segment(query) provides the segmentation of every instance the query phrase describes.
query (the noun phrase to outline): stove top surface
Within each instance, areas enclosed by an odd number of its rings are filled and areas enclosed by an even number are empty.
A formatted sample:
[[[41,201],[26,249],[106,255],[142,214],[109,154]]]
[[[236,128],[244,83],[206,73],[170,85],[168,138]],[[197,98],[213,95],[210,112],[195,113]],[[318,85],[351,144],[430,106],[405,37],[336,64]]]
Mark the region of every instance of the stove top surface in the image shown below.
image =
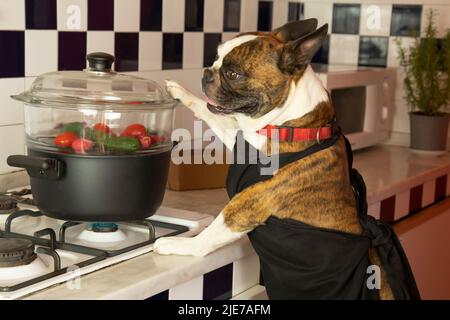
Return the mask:
[[[30,190],[25,189],[0,195],[0,299],[10,299],[19,298],[52,285],[73,279],[82,275],[137,256],[150,252],[154,241],[159,237],[168,236],[175,236],[187,232],[192,235],[198,233],[213,220],[212,216],[176,209],[162,208],[153,216],[145,220],[125,222],[107,223],[87,223],[57,220],[46,216],[33,205]]]

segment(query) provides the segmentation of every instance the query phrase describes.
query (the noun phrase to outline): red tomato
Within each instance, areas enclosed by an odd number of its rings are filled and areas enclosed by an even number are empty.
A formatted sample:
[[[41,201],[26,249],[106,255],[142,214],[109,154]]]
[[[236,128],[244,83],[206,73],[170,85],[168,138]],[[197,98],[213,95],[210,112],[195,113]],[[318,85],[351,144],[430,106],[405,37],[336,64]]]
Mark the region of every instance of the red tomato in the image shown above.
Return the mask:
[[[89,140],[80,138],[81,139],[76,139],[72,144],[72,148],[75,152],[79,154],[83,154],[85,153],[93,147],[93,142]]]
[[[147,133],[146,129],[143,125],[139,124],[133,124],[129,126],[121,133],[121,136],[129,136],[136,137],[138,138],[146,135]]]
[[[142,147],[143,148],[145,149],[150,147],[154,142],[154,140],[149,136],[142,136],[138,138]]]
[[[74,141],[78,138],[76,134],[74,132],[68,131],[58,135],[54,140],[54,144],[59,147],[66,148],[71,146]]]
[[[94,125],[93,128],[94,129],[101,132],[107,133],[111,133],[111,130],[108,125],[107,125],[103,123],[98,123]]]

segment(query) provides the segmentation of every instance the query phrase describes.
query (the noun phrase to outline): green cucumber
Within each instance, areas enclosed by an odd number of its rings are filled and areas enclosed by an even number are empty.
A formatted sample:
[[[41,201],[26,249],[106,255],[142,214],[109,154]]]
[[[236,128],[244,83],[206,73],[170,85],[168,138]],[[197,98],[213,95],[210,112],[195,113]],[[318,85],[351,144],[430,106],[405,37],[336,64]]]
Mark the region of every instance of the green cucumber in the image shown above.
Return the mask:
[[[136,138],[130,137],[106,137],[102,142],[103,142],[103,144],[106,148],[118,151],[129,152],[134,152],[140,149],[140,143]]]
[[[85,129],[85,125],[84,123],[76,122],[72,122],[74,123],[70,123],[64,126],[62,132],[71,132],[75,133],[78,137],[83,137],[84,129]]]

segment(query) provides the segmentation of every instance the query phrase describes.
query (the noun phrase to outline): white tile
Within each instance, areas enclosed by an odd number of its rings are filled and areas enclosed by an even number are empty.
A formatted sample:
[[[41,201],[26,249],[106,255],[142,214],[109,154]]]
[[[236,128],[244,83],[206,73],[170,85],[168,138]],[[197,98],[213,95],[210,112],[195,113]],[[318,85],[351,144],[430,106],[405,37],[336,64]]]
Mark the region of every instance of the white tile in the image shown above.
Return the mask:
[[[272,29],[278,28],[288,22],[288,1],[286,0],[277,0],[279,1],[274,1],[273,6],[273,14]]]
[[[329,25],[328,29],[330,34],[332,23],[332,11],[333,7],[332,3],[318,2],[304,2],[304,19],[312,18],[316,18],[318,21],[318,25],[320,26],[326,23]]]
[[[196,32],[185,32],[183,40],[183,69],[198,68],[203,68],[203,60],[204,38],[204,34]]]
[[[26,77],[25,80],[25,90],[29,90],[29,89],[36,78],[37,77]]]
[[[87,0],[57,0],[57,23],[59,31],[87,31]]]
[[[238,32],[223,32],[222,35],[222,42],[225,42],[230,40],[239,34]]]
[[[23,123],[23,103],[14,100],[9,96],[19,94],[24,91],[25,78],[8,78],[6,79],[0,79],[0,126],[16,124]]]
[[[8,172],[17,171],[18,168],[9,167],[6,162],[7,157],[10,155],[19,154],[25,154],[24,125],[16,125],[14,126],[6,126],[0,127],[0,174]]]
[[[25,33],[25,76],[36,76],[48,72],[57,70],[58,54],[58,33],[54,30],[27,30]]]
[[[358,64],[359,44],[359,35],[353,35],[330,34],[330,45],[329,64],[337,64],[356,65]]]
[[[185,1],[177,0],[163,0],[163,7],[162,30],[164,32],[184,32],[185,8]]]
[[[428,181],[423,184],[422,204],[422,208],[423,208],[433,203],[434,203],[435,193],[435,179]]]
[[[224,12],[224,0],[205,0],[204,9],[204,32],[222,32],[223,28]]]
[[[232,296],[239,294],[248,289],[258,284],[259,284],[260,273],[260,269],[259,258],[255,253],[251,255],[243,258],[233,263],[233,275]]]
[[[140,27],[140,0],[114,0],[114,30],[121,32],[135,32],[139,31]]]
[[[162,32],[140,32],[139,39],[139,70],[160,70],[162,67]]]
[[[409,213],[409,212],[409,211],[410,189],[407,190],[396,194],[395,205],[394,220],[398,220],[405,216]]]
[[[381,202],[375,202],[377,203],[370,204],[368,207],[368,214],[372,216],[377,219],[381,218],[380,217]]]
[[[387,66],[390,67],[397,67],[399,66],[398,51],[397,39],[401,42],[401,46],[404,48],[408,48],[410,46],[414,43],[415,39],[410,37],[389,37],[389,46],[388,51]]]
[[[388,36],[390,33],[390,26],[392,9],[392,5],[368,4],[363,4],[361,7],[360,32],[361,35],[382,36]]]
[[[0,30],[25,30],[25,0],[0,0]]]
[[[203,276],[200,277],[196,278],[187,282],[177,286],[169,289],[169,300],[203,300]]]
[[[422,34],[424,37],[427,23],[427,19],[430,9],[434,11],[435,14],[434,19],[438,37],[444,37],[448,29],[450,29],[450,0],[447,5],[425,5],[423,6],[421,22],[422,28],[421,26]]]
[[[87,31],[87,53],[98,52],[105,52],[114,55],[114,31]]]
[[[240,31],[243,32],[248,32],[255,31],[257,30],[258,10],[258,0],[241,0],[241,8],[240,27],[241,25]]]

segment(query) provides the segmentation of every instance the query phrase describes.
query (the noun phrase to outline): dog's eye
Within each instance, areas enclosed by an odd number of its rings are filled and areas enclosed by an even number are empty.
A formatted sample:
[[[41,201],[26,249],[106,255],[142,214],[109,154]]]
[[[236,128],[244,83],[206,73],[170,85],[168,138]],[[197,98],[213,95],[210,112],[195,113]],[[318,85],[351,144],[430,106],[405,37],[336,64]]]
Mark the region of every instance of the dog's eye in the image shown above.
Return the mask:
[[[227,70],[225,73],[226,77],[231,80],[236,80],[240,78],[242,76],[236,72],[231,70]]]

